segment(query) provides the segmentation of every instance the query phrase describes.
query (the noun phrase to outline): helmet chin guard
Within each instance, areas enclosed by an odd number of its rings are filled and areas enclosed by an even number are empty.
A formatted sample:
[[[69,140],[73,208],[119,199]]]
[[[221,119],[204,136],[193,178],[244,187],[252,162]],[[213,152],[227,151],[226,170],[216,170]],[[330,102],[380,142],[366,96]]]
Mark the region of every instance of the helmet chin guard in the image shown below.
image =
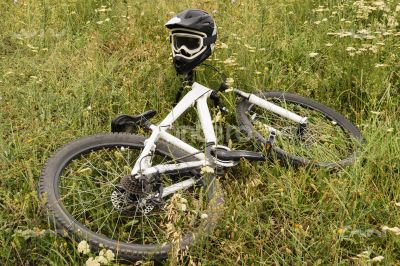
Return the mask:
[[[178,14],[168,21],[165,25],[171,32],[170,39],[174,66],[178,74],[186,74],[193,70],[196,66],[200,64],[210,56],[214,48],[217,37],[217,29],[214,20],[207,12],[196,9],[188,9]]]

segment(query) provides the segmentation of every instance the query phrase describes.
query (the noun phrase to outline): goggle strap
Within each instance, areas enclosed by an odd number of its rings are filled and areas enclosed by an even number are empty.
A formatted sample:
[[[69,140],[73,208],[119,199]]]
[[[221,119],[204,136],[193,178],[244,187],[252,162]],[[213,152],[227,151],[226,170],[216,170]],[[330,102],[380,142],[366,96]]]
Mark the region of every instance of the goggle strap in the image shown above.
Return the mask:
[[[203,45],[205,46],[215,43],[217,39],[217,35],[216,34],[208,37],[203,38]],[[169,38],[170,40],[170,44],[172,41],[172,35],[168,36],[171,38]]]
[[[203,45],[205,46],[215,43],[217,38],[217,35],[216,34],[205,38],[203,38]]]

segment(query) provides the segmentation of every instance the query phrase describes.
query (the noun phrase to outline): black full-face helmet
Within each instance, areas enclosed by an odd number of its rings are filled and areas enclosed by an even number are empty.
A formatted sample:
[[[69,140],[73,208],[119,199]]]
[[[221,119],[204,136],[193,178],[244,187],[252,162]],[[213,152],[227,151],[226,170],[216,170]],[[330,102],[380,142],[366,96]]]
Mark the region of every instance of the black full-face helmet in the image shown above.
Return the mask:
[[[176,15],[165,24],[166,27],[171,30],[170,40],[171,42],[173,58],[173,61],[176,71],[180,74],[188,73],[210,56],[214,48],[217,37],[217,27],[212,17],[207,12],[197,9],[188,9]]]

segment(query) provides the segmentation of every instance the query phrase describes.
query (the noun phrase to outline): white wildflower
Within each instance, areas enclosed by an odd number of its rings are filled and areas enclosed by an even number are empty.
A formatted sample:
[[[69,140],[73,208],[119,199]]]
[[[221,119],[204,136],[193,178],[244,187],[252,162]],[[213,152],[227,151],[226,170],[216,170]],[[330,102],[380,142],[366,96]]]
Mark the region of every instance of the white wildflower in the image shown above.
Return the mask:
[[[349,31],[342,31],[344,30],[337,32],[328,32],[327,35],[332,36],[337,36],[341,38],[345,37],[354,36],[354,33]]]
[[[88,243],[86,242],[88,241],[82,240],[78,245],[78,253],[86,254],[90,252],[90,247]]]
[[[95,12],[105,12],[113,10],[110,8],[105,7],[107,6],[102,6],[101,8],[97,9],[95,9]]]
[[[369,111],[373,114],[378,115],[382,114],[382,112],[376,111]]]
[[[370,252],[368,251],[365,251],[361,252],[361,253],[357,255],[357,257],[362,258],[369,258],[370,254]]]
[[[201,168],[201,175],[203,175],[207,173],[212,173],[210,174],[214,173],[214,169],[212,167],[208,166],[205,166]]]
[[[202,218],[200,219],[207,219],[208,218],[208,214],[204,213],[203,214],[202,213],[200,217]]]
[[[185,204],[181,204],[180,208],[182,212],[183,210],[185,212],[187,209],[187,205]]]
[[[376,53],[378,52],[378,46],[374,45],[365,45],[364,47],[369,49],[371,52]]]
[[[98,21],[95,23],[99,25],[103,24],[103,21]]]
[[[357,50],[353,47],[348,47],[347,46],[346,51],[351,52]]]
[[[319,6],[318,8],[313,10],[315,12],[322,12],[329,11],[329,8],[324,8],[324,6]]]
[[[107,265],[108,263],[108,261],[105,257],[101,255],[102,256],[98,256],[94,259],[100,264]]]
[[[367,35],[369,34],[369,31],[366,29],[361,29],[363,30],[358,30],[357,33]]]
[[[386,226],[382,226],[381,228],[383,232],[388,231],[392,232],[396,235],[400,235],[400,228],[396,227],[391,227],[393,228]]]
[[[390,11],[390,9],[387,5],[386,7],[386,3],[383,1],[375,1],[371,3],[373,4],[372,5],[377,7],[378,10],[386,11],[386,12]]]
[[[399,24],[397,20],[394,16],[390,16],[389,15],[387,24],[389,28],[396,28]]]
[[[39,48],[32,45],[28,44],[27,44],[27,47],[33,50],[37,50]]]
[[[375,257],[366,261],[370,262],[379,262],[383,260],[384,258],[384,256],[378,256],[376,257]]]
[[[222,119],[222,115],[220,111],[218,111],[218,112],[215,116],[213,120],[214,123],[217,123],[221,121]]]
[[[339,35],[340,38],[351,36],[353,35],[353,33],[348,31],[346,32],[345,30],[343,33],[342,31]]]
[[[388,127],[387,132],[393,132],[394,129],[393,128],[389,128]],[[398,207],[400,207],[400,203],[396,203],[394,204]]]
[[[109,22],[110,20],[110,18],[106,18],[104,21],[105,22]]]
[[[96,260],[91,257],[86,261],[86,266],[100,266],[100,263]]]
[[[389,66],[387,64],[383,64],[377,63],[376,65],[375,63],[375,68],[380,68]]]
[[[315,52],[311,52],[310,54],[309,52],[309,57],[313,58],[319,55],[319,53]]]
[[[181,199],[180,197],[180,202],[184,204],[186,204],[188,202],[187,199],[186,199],[182,197]]]
[[[233,65],[236,61],[237,60],[233,58],[229,58],[223,61],[224,64]]]
[[[228,47],[228,45],[222,42],[220,42],[220,48],[225,49],[229,48]]]
[[[315,21],[314,24],[319,25],[321,22],[322,21]]]
[[[331,43],[326,43],[325,45],[326,47],[330,47],[334,45]]]
[[[15,235],[17,235],[21,236],[26,240],[30,238],[39,237],[40,237],[44,234],[46,230],[42,230],[35,228],[35,230],[30,229],[22,230],[15,230]]]
[[[229,78],[226,79],[226,84],[229,88],[230,87],[233,85],[234,81],[234,79],[229,77]]]
[[[113,261],[115,257],[115,255],[112,250],[107,250],[105,254],[105,258],[106,257],[108,261]]]
[[[92,110],[92,106],[88,105],[90,106],[86,106],[88,107],[86,108],[88,111]]]
[[[257,48],[252,46],[251,46],[247,44],[244,44],[244,46],[248,49],[253,50]]]

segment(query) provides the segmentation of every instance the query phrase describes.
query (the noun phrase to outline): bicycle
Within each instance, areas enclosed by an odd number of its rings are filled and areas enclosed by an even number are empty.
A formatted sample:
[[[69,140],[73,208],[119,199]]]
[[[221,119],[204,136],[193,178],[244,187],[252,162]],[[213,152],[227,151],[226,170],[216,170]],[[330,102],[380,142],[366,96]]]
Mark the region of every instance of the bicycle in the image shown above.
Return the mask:
[[[114,251],[119,258],[134,260],[150,256],[156,259],[165,258],[171,250],[184,250],[199,236],[210,234],[222,213],[223,195],[221,185],[215,173],[237,165],[241,159],[252,161],[267,161],[270,157],[295,166],[313,165],[319,167],[343,167],[355,161],[358,148],[363,140],[360,130],[344,117],[332,109],[305,97],[283,92],[264,92],[255,94],[228,87],[225,79],[221,84],[218,92],[193,81],[193,68],[185,73],[184,83],[190,85],[191,90],[179,100],[169,114],[157,126],[149,121],[157,112],[150,110],[137,116],[121,115],[112,121],[112,133],[101,134],[82,138],[72,142],[55,152],[45,165],[40,178],[39,191],[42,198],[47,198],[46,207],[54,218],[56,224],[66,229],[79,239],[87,239],[95,249],[106,248]],[[241,99],[237,104],[237,119],[242,130],[259,144],[261,151],[233,150],[218,144],[207,100],[211,99],[222,109],[219,94],[232,92]],[[204,149],[196,148],[169,133],[168,130],[176,120],[192,106],[197,110],[205,141]],[[142,128],[152,133],[149,138],[131,133],[137,128]],[[178,32],[180,37],[187,38],[182,32]],[[321,157],[328,159],[320,162]]]

